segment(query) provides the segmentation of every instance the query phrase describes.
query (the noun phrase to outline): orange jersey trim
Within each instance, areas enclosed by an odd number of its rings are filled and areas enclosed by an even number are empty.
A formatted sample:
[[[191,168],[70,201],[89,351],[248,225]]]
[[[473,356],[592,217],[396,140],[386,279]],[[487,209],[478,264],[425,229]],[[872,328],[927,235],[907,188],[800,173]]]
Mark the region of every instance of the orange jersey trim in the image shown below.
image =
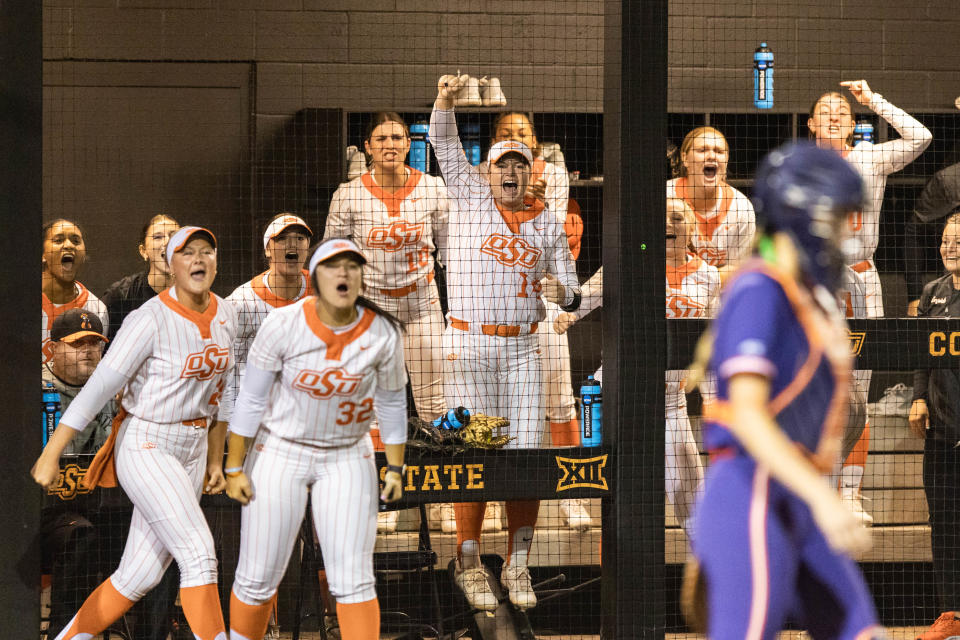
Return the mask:
[[[301,273],[305,279],[305,286],[304,295],[297,298],[291,299],[283,298],[272,292],[267,285],[268,270],[256,276],[251,282],[251,287],[254,293],[259,297],[267,304],[275,308],[286,306],[295,302],[307,295],[311,294],[311,290],[309,274],[306,270],[301,270]]]
[[[400,207],[402,203],[412,192],[419,182],[423,174],[418,170],[411,167],[405,167],[410,172],[404,185],[396,191],[391,193],[387,191],[377,184],[372,174],[368,173],[362,174],[361,179],[363,185],[371,194],[382,202],[387,209],[388,216],[392,217],[396,217],[400,215]]]
[[[321,321],[316,312],[316,298],[311,296],[303,306],[305,321],[314,334],[326,344],[327,348],[326,359],[331,360],[339,360],[345,347],[358,338],[368,330],[376,316],[375,312],[369,309],[364,309],[361,319],[351,330],[341,333],[336,333]]]
[[[802,293],[794,280],[777,269],[765,265],[761,268],[747,268],[739,273],[757,272],[765,274],[780,284],[806,337],[809,347],[808,355],[793,381],[769,402],[770,411],[775,416],[797,397],[815,373],[826,354],[823,340],[813,318],[812,309],[814,302]],[[846,424],[847,398],[850,375],[848,369],[845,373],[842,363],[828,359],[836,381],[836,387],[824,417],[823,428],[816,452],[810,456],[813,463],[823,472],[832,469],[840,436]],[[704,410],[704,417],[729,424],[732,415],[726,402],[719,401],[708,404]]]
[[[677,194],[690,205],[694,212],[697,222],[697,236],[703,240],[710,240],[719,226],[725,222],[726,216],[734,199],[731,187],[724,182],[720,183],[720,202],[716,213],[710,217],[695,206],[695,200],[690,193],[690,189],[686,177],[679,177],[674,187]]]
[[[520,224],[534,219],[544,210],[545,204],[538,200],[532,200],[524,199],[525,208],[518,211],[512,211],[503,207],[498,203],[495,204],[503,219],[513,234],[519,234]]]
[[[210,303],[205,311],[202,313],[191,310],[174,298],[170,293],[170,289],[167,289],[158,294],[161,301],[169,308],[183,317],[192,322],[197,326],[203,339],[211,339],[211,333],[210,326],[216,316],[218,308],[216,297],[212,292],[208,292],[210,299]]]
[[[700,267],[702,261],[699,257],[695,257],[678,267],[674,267],[670,265],[666,265],[666,277],[670,288],[677,290],[681,289],[683,279],[688,276],[696,272]]]
[[[568,239],[568,245],[575,261],[578,258],[582,245],[582,238],[584,231],[584,225],[579,204],[572,197],[568,201],[568,206],[567,213],[564,225],[564,230]]]
[[[74,308],[81,308],[87,303],[89,296],[89,291],[79,282],[75,281],[75,285],[79,288],[79,293],[74,299],[62,305],[54,305],[46,295],[42,293],[42,309],[47,318],[47,330],[51,330],[55,319],[60,315]]]

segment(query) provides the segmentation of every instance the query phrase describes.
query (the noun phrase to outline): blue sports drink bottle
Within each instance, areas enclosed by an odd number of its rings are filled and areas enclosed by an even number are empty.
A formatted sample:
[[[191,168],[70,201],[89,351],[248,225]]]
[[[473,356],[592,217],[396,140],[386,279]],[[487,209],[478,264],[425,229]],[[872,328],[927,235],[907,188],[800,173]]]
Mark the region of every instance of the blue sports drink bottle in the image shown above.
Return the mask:
[[[479,124],[466,124],[463,128],[463,137],[462,142],[467,160],[473,166],[478,166],[481,161],[481,150],[479,140]]]
[[[442,416],[433,421],[433,426],[445,430],[452,430],[459,429],[467,425],[470,420],[470,411],[459,405],[456,409],[451,409]]]
[[[581,407],[580,423],[581,427],[581,444],[585,447],[599,446],[602,442],[602,391],[600,383],[591,374],[580,387]]]
[[[874,142],[874,132],[873,125],[868,122],[860,122],[855,125],[854,132],[854,146],[857,146],[861,142]]]
[[[57,427],[61,416],[61,404],[60,395],[52,382],[42,382],[42,403],[43,407],[42,422],[42,443],[45,447],[50,438]]]
[[[429,123],[418,122],[410,126],[411,145],[408,158],[408,162],[410,166],[424,173],[429,173],[430,169],[430,151],[428,143],[428,135]]]
[[[774,54],[765,41],[754,52],[754,103],[757,108],[768,109],[773,108],[773,97],[774,81],[773,76]]]

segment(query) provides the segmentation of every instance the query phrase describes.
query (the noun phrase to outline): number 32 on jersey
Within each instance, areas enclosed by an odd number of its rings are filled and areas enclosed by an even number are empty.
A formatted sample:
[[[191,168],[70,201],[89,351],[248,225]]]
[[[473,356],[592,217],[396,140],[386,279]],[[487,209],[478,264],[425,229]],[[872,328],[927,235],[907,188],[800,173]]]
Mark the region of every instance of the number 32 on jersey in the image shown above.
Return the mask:
[[[340,368],[329,368],[320,372],[309,370],[302,370],[296,377],[292,385],[296,389],[302,391],[317,399],[328,399],[334,396],[352,396],[363,377],[362,375],[353,375]],[[354,423],[364,423],[370,420],[373,410],[373,399],[368,397],[356,402],[352,400],[340,400],[337,410],[336,424],[343,426]]]

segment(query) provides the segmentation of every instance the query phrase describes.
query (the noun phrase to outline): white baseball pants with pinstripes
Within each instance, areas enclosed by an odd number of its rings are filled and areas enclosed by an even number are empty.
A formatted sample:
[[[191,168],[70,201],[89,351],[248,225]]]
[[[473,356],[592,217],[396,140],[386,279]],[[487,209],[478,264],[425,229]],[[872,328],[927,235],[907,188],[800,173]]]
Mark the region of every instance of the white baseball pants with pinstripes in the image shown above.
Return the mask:
[[[305,513],[308,491],[311,497],[313,523],[318,536],[331,592],[339,603],[348,604],[370,601],[376,597],[373,561],[379,488],[371,439],[367,434],[352,446],[334,448],[320,448],[280,438],[261,428],[244,467],[254,490],[254,499],[242,509],[241,545],[233,592],[241,601],[251,605],[263,604],[273,597],[286,570]]]
[[[199,503],[206,466],[208,431],[204,429],[178,424],[157,424],[129,415],[123,423],[115,447],[115,460],[118,480],[134,506],[130,529],[119,567],[111,577],[112,584],[121,594],[131,600],[138,600],[160,581],[172,558],[178,562],[181,578],[180,587],[194,587],[217,582],[217,564],[213,539]]]
[[[544,413],[540,342],[537,334],[512,337],[491,336],[467,332],[448,326],[444,333],[443,342],[445,357],[444,393],[449,407],[464,406],[472,412],[507,418],[510,422],[508,435],[514,438],[505,448],[540,448],[542,443]]]

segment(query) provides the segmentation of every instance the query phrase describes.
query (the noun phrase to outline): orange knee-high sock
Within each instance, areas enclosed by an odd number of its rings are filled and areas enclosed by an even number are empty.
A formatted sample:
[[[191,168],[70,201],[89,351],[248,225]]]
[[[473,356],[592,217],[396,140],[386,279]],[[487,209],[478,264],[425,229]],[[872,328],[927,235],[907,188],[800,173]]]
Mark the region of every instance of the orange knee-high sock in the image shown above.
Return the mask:
[[[335,618],[336,612],[336,605],[330,592],[328,580],[324,569],[317,570],[319,591],[322,605],[324,608],[325,614]]]
[[[85,601],[75,616],[70,625],[57,636],[57,640],[71,640],[79,634],[88,634],[95,636],[105,629],[132,607],[135,602],[127,598],[118,592],[109,578],[96,588]]]
[[[380,435],[380,430],[377,428],[371,428],[370,433],[374,448],[377,451],[384,451],[385,448]]]
[[[180,600],[184,615],[192,631],[198,640],[226,640],[226,633],[222,610],[216,584],[210,584],[193,587],[181,587],[180,592]]]
[[[231,589],[230,608],[230,628],[232,640],[262,640],[267,630],[271,611],[275,608],[276,594],[268,601],[259,605],[252,605],[242,602]]]
[[[869,421],[867,421],[859,439],[849,454],[844,462],[844,466],[856,466],[865,467],[869,447],[870,433],[870,428]]]
[[[540,500],[524,500],[522,501],[505,501],[508,526],[508,563],[513,557],[514,549],[518,544],[522,544],[526,547],[521,550],[524,554],[528,552],[534,528],[537,520]],[[529,538],[525,542],[517,540],[516,533],[522,528],[529,528]]]
[[[341,636],[345,640],[378,640],[380,627],[380,610],[378,600],[376,598],[364,602],[349,604],[337,603],[337,615]]]
[[[580,446],[581,441],[580,437],[578,420],[575,418],[566,422],[550,422],[551,434],[551,442],[554,447],[571,447]]]
[[[468,503],[454,503],[455,518],[457,523],[457,548],[459,557],[464,540],[474,540],[479,541],[481,536],[482,524],[486,502],[472,502]]]

